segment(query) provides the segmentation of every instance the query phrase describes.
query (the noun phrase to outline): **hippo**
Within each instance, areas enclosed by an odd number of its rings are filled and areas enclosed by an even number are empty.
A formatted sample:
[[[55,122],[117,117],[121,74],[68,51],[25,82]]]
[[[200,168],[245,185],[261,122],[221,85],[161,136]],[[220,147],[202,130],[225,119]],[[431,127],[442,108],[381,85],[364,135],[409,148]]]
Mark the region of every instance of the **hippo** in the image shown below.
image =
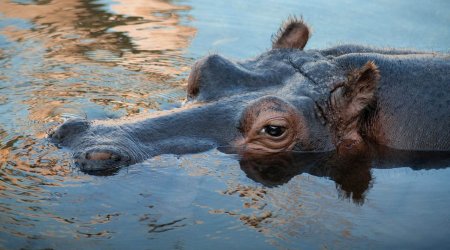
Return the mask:
[[[216,54],[208,55],[194,64],[188,78],[186,102],[182,107],[158,113],[151,116],[102,121],[90,121],[83,119],[68,120],[48,135],[50,139],[61,146],[70,148],[73,152],[74,161],[82,171],[95,171],[113,169],[137,163],[161,154],[184,154],[197,153],[216,148],[222,152],[243,155],[269,156],[285,152],[304,152],[309,153],[332,152],[344,156],[357,156],[365,152],[370,144],[401,150],[428,151],[450,151],[450,58],[448,54],[399,49],[376,48],[358,45],[341,45],[326,49],[303,50],[311,34],[310,29],[302,18],[289,18],[272,38],[272,48],[255,58],[243,61],[233,61]]]

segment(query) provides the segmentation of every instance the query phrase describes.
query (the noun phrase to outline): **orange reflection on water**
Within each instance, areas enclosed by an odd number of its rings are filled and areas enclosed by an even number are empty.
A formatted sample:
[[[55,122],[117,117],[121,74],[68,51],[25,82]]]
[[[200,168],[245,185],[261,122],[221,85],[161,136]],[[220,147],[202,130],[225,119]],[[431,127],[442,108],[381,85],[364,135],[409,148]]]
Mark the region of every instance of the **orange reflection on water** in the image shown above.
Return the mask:
[[[167,50],[175,51],[188,47],[192,38],[196,34],[196,29],[192,27],[181,25],[181,16],[175,11],[187,11],[191,7],[173,5],[167,2],[159,1],[142,1],[144,0],[132,1],[121,0],[111,7],[115,12],[121,15],[128,16],[139,16],[150,22],[134,24],[136,25],[119,25],[113,28],[114,31],[125,32],[132,40],[137,49],[150,51]]]
[[[149,1],[118,1],[109,6],[104,6],[94,1],[70,0],[63,0],[22,4],[11,1],[0,1],[0,14],[3,18],[21,19],[31,24],[31,29],[13,23],[0,31],[17,48],[17,52],[0,50],[0,58],[18,56],[17,74],[27,77],[24,81],[11,85],[10,91],[14,96],[0,96],[0,102],[12,102],[18,112],[10,119],[17,119],[19,124],[30,131],[16,131],[0,141],[0,158],[2,166],[1,175],[8,176],[9,184],[16,185],[15,174],[9,170],[22,171],[43,176],[64,175],[70,172],[68,160],[56,155],[47,155],[58,150],[42,141],[46,136],[49,127],[61,121],[62,114],[67,113],[84,114],[89,105],[97,105],[126,116],[150,110],[158,110],[162,98],[166,102],[180,102],[184,97],[184,80],[180,80],[189,69],[192,60],[184,56],[185,51],[196,32],[195,28],[182,24],[184,20],[188,20],[187,13],[190,7],[159,0]],[[3,73],[0,77],[12,82],[11,76]],[[27,117],[22,117],[18,114],[23,110]],[[14,140],[14,146],[4,146]],[[118,66],[126,66],[118,71]]]
[[[60,158],[65,154],[54,154],[55,150],[47,146],[42,144],[38,141],[30,138],[24,138],[16,137],[0,148],[0,184],[0,198],[8,198],[19,202],[38,203],[45,193],[44,186],[60,186],[61,182],[55,182],[54,179],[62,178],[71,172],[69,161]],[[11,204],[1,204],[0,209],[5,209]]]
[[[21,18],[36,25],[32,30],[22,30],[15,27],[7,27],[1,32],[12,40],[20,41],[24,40],[35,39],[44,44],[46,50],[46,57],[68,63],[82,63],[87,60],[93,60],[104,64],[123,65],[137,70],[169,76],[179,75],[189,70],[190,63],[184,63],[182,56],[196,32],[195,28],[181,24],[182,18],[177,12],[190,10],[188,6],[175,5],[165,1],[121,1],[115,2],[111,9],[115,12],[114,15],[91,3],[79,0],[66,0],[64,1],[53,1],[47,4],[39,5],[24,5],[4,1],[0,2],[0,13],[8,18]]]

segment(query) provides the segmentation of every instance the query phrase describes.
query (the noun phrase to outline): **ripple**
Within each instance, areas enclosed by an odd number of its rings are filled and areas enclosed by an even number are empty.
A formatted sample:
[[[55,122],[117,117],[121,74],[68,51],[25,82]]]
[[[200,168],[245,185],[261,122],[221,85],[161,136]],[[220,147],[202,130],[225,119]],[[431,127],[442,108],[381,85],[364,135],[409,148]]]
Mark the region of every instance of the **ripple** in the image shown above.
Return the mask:
[[[121,54],[106,50],[102,50],[98,49],[100,50],[88,51],[86,51],[85,54],[88,58],[95,61],[106,62],[117,62],[121,60]]]
[[[21,239],[34,241],[33,248],[46,247],[47,237],[57,241],[62,238],[105,239],[114,237],[116,230],[111,230],[109,224],[123,223],[120,213],[113,211],[92,216],[89,210],[98,205],[102,207],[110,201],[100,199],[102,204],[85,203],[88,194],[77,196],[75,190],[92,181],[92,177],[79,173],[73,166],[70,152],[57,148],[46,140],[48,131],[65,120],[76,117],[93,119],[135,115],[178,106],[185,97],[183,89],[185,76],[193,59],[184,56],[184,51],[195,32],[194,28],[179,24],[181,19],[188,7],[164,2],[133,1],[136,12],[130,12],[129,3],[116,2],[106,5],[93,1],[0,1],[0,64],[4,70],[0,70],[0,159],[0,213],[1,218],[0,239],[14,238],[16,243],[6,240],[6,246],[28,246]],[[147,222],[147,232],[160,233],[184,226],[183,219],[169,220],[162,222],[157,219]],[[86,212],[82,213],[69,204],[85,204]]]
[[[132,245],[142,248],[210,248],[212,244],[223,249],[246,248],[262,249],[275,247],[288,249],[324,247],[349,248],[371,245],[379,247],[382,242],[397,243],[412,242],[421,247],[427,242],[447,243],[449,207],[448,163],[439,170],[381,169],[373,172],[374,183],[364,195],[365,204],[354,204],[347,188],[332,175],[319,171],[304,172],[285,168],[283,182],[252,178],[243,172],[237,157],[214,150],[200,154],[180,156],[165,155],[122,169],[112,176],[89,176],[78,171],[73,164],[70,151],[56,147],[47,140],[47,131],[69,118],[105,119],[122,117],[131,119],[180,106],[185,97],[186,77],[195,59],[211,50],[238,57],[255,55],[270,47],[269,37],[282,18],[296,9],[302,9],[318,29],[313,46],[319,47],[343,39],[335,37],[346,33],[364,42],[386,43],[389,39],[405,47],[420,39],[404,39],[418,35],[428,39],[418,47],[446,49],[448,37],[445,8],[436,3],[423,5],[400,1],[387,12],[385,6],[369,3],[374,13],[392,14],[388,19],[362,18],[363,22],[357,22],[359,9],[351,8],[353,19],[340,18],[337,26],[322,16],[326,14],[349,14],[339,4],[328,2],[288,1],[282,5],[275,1],[262,5],[254,1],[239,2],[175,1],[80,0],[52,1],[11,0],[0,3],[0,249],[81,248],[126,248]],[[419,19],[400,28],[416,27],[406,36],[400,36],[389,27],[385,36],[379,36],[375,28],[356,32],[357,26],[372,27],[407,21],[408,13]],[[430,22],[439,16],[441,21]],[[402,11],[391,12],[394,7]],[[359,3],[358,8],[367,9]]]

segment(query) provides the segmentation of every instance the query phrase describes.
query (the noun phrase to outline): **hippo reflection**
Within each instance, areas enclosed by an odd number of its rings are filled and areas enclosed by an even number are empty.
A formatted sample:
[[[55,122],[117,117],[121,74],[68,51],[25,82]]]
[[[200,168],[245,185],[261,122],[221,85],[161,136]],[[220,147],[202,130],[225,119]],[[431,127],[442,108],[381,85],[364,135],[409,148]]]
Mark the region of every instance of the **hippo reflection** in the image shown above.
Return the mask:
[[[249,178],[266,186],[271,187],[279,186],[288,182],[295,176],[305,173],[320,177],[327,177],[334,181],[341,197],[346,198],[350,198],[356,203],[360,204],[364,202],[365,193],[369,190],[372,184],[371,168],[382,169],[387,169],[403,167],[407,166],[414,170],[442,169],[450,166],[450,151],[445,151],[435,152],[395,150],[380,146],[374,145],[369,145],[370,150],[357,157],[352,156],[348,157],[331,152],[325,153],[302,153],[284,152],[268,156],[243,155],[240,160],[240,164],[241,168]]]
[[[310,35],[307,25],[301,20],[292,18],[285,23],[273,40],[273,48],[254,59],[236,63],[217,55],[210,55],[195,64],[189,77],[187,91],[188,102],[183,108],[150,118],[114,121],[89,121],[81,119],[69,120],[54,131],[50,136],[55,142],[73,149],[75,161],[84,171],[104,170],[132,164],[156,155],[170,153],[175,154],[196,153],[218,147],[234,153],[263,155],[289,151],[316,152],[336,151],[338,155],[358,155],[367,150],[367,142],[401,150],[450,151],[450,60],[448,55],[392,49],[380,49],[351,45],[343,45],[323,50],[303,50]]]

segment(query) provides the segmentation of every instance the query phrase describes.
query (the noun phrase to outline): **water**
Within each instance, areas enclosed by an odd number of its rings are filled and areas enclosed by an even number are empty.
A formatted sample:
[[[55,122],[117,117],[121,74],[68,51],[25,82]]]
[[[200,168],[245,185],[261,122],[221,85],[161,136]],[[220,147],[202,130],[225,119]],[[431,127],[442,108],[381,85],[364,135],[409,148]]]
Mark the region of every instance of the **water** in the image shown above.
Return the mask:
[[[75,116],[91,119],[105,119],[149,113],[181,106],[190,65],[197,59],[209,53],[219,53],[231,58],[242,59],[254,56],[270,48],[270,37],[289,14],[302,14],[315,31],[306,48],[322,48],[341,43],[355,43],[436,51],[448,51],[450,18],[448,1],[373,1],[369,2],[345,1],[264,1],[177,1],[94,1],[72,0],[64,1],[0,0],[0,249],[79,249],[83,248],[120,249],[131,246],[137,249],[202,249],[395,248],[446,248],[450,243],[450,197],[450,164],[438,155],[425,155],[413,161],[398,160],[403,152],[396,152],[385,162],[355,165],[354,171],[336,170],[331,172],[318,166],[315,158],[286,159],[282,162],[260,162],[256,165],[215,150],[199,154],[182,156],[164,155],[120,170],[116,175],[104,177],[83,174],[74,167],[68,150],[57,148],[45,139],[47,131],[65,119]],[[266,171],[265,164],[280,166]]]

